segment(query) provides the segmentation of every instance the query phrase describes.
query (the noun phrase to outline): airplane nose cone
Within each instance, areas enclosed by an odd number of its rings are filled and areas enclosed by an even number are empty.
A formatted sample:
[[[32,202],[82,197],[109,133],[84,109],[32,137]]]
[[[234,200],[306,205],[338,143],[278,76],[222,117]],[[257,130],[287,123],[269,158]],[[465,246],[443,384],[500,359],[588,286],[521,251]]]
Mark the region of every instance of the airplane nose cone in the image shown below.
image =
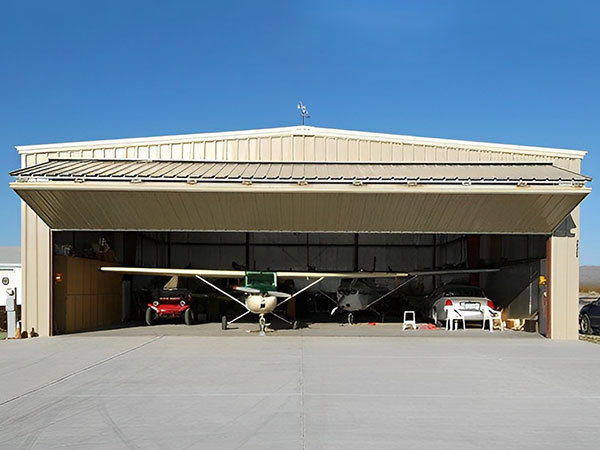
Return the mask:
[[[252,312],[256,314],[268,313],[274,310],[277,304],[277,300],[275,296],[249,295],[246,300],[246,305],[248,309]]]

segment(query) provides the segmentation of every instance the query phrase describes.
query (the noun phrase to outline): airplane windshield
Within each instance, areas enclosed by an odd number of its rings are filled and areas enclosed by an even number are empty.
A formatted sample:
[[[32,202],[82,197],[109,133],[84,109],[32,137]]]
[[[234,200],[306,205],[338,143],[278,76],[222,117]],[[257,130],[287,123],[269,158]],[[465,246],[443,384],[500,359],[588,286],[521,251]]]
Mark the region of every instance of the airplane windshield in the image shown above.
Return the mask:
[[[481,298],[486,297],[484,293],[481,289],[473,287],[457,287],[448,290],[444,292],[444,296],[453,297],[477,297]]]
[[[265,287],[263,288],[273,289],[277,287],[277,277],[276,273],[272,272],[246,272],[246,278],[245,282],[246,286],[258,288]]]

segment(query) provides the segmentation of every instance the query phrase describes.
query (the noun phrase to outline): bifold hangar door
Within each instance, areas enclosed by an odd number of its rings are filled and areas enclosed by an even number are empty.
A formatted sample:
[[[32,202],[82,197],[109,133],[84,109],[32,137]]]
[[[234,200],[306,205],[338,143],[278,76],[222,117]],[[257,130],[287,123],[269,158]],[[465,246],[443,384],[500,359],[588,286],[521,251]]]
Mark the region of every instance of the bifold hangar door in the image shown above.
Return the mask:
[[[52,230],[243,231],[447,233],[495,233],[550,234],[591,191],[585,185],[588,177],[545,163],[387,163],[150,161],[130,160],[84,160],[58,159],[11,172],[16,179],[10,186]]]

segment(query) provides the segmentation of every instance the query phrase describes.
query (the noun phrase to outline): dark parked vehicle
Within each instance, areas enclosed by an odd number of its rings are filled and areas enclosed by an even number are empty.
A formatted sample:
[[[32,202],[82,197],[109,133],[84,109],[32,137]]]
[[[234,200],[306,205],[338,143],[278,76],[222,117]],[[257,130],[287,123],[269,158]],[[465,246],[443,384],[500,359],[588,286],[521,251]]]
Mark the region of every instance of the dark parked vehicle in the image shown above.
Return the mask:
[[[595,301],[584,306],[580,309],[579,316],[579,322],[580,332],[583,334],[592,334],[600,330],[600,298]]]

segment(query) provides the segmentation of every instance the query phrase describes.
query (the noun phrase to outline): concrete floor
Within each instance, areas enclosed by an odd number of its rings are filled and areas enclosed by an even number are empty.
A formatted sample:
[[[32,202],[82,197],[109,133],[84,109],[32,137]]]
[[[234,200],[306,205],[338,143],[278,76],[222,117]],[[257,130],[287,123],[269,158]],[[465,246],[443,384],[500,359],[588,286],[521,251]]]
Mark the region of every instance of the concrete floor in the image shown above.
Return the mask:
[[[467,323],[467,330],[459,330],[455,332],[448,332],[443,329],[427,330],[402,330],[402,323],[377,323],[373,325],[366,323],[360,323],[352,325],[328,322],[303,325],[298,329],[294,330],[288,325],[280,322],[274,321],[268,329],[268,334],[280,337],[302,336],[311,337],[420,337],[461,336],[465,333],[469,336],[478,336],[482,338],[494,338],[498,330],[494,333],[481,330],[481,322]],[[258,325],[257,320],[231,324],[226,331],[221,330],[221,323],[208,323],[185,326],[179,321],[165,322],[152,326],[136,324],[123,328],[110,329],[88,333],[82,333],[78,335],[103,336],[204,336],[227,337],[237,337],[258,334]],[[502,335],[504,339],[515,338],[523,339],[525,333],[521,332],[506,331]]]
[[[597,448],[600,441],[600,345],[578,341],[551,341],[526,333],[483,333],[474,329],[453,333],[438,331],[400,332],[393,327],[316,327],[298,332],[277,331],[263,338],[241,329],[225,335],[215,325],[191,327],[170,325],[45,338],[0,342],[0,448],[5,449],[400,449],[493,449],[516,448],[539,449]],[[173,329],[188,333],[194,330],[196,335],[174,335]],[[329,336],[335,330],[342,335]]]

